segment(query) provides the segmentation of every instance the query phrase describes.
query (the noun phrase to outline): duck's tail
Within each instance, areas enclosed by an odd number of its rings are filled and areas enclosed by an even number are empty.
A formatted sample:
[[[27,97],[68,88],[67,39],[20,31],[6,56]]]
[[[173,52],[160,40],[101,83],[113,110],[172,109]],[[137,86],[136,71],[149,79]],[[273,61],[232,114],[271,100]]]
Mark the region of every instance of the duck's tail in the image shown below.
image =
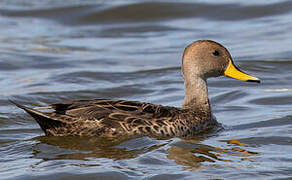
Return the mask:
[[[22,109],[27,112],[27,113],[33,117],[40,126],[44,132],[48,135],[48,134],[47,130],[53,128],[59,127],[65,124],[59,120],[58,120],[53,117],[49,115],[52,113],[44,113],[25,106],[19,104],[11,100],[9,100],[11,103]]]

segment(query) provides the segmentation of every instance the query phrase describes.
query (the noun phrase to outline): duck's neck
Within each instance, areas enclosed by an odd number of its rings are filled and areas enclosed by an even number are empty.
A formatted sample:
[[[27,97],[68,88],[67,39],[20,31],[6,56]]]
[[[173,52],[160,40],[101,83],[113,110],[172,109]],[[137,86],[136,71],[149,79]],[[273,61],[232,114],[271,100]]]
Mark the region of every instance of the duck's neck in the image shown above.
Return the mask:
[[[210,111],[210,107],[208,97],[208,93],[207,84],[206,80],[199,77],[195,79],[192,79],[192,81],[186,80],[185,81],[185,97],[184,102],[182,106],[182,108],[187,109],[191,109],[195,110],[200,109],[209,113]]]

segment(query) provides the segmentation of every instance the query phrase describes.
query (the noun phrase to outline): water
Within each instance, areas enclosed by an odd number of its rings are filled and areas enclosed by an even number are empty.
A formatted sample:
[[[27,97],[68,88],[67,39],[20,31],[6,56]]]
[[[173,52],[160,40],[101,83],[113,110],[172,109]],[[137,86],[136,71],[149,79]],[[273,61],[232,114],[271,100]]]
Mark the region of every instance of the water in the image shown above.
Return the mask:
[[[247,2],[242,0],[236,1],[155,1],[93,1],[21,0],[5,0],[0,2],[0,162],[0,179],[7,179],[179,179],[292,179],[292,87],[291,83],[292,55],[291,47],[292,43],[292,2],[287,0]],[[22,111],[9,103],[8,98],[29,106],[44,105],[70,99],[110,98],[136,100],[172,106],[180,106],[183,100],[184,92],[180,69],[182,51],[187,44],[199,39],[211,39],[219,42],[226,46],[241,69],[262,79],[262,84],[247,83],[225,78],[209,79],[209,94],[214,115],[224,128],[186,140],[176,138],[160,140],[145,137],[127,140],[109,140],[94,138],[46,137],[34,120]]]

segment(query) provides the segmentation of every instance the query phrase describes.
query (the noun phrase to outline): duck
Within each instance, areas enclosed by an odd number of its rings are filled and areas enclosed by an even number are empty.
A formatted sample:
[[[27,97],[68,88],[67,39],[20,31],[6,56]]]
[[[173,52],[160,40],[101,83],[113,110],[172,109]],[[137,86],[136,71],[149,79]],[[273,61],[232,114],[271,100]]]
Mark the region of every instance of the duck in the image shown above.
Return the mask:
[[[225,76],[243,81],[260,83],[260,79],[245,73],[236,67],[230,54],[226,48],[217,42],[210,40],[199,40],[192,43],[185,48],[182,57],[182,62],[181,67],[184,84],[185,94],[184,101],[181,107],[172,107],[136,101],[108,99],[79,100],[56,103],[45,107],[40,107],[30,108],[12,101],[11,102],[28,113],[36,121],[47,136],[87,136],[110,137],[114,138],[121,137],[139,136],[162,137],[185,137],[194,135],[209,131],[218,125],[216,118],[214,118],[211,112],[210,102],[208,98],[207,78]]]

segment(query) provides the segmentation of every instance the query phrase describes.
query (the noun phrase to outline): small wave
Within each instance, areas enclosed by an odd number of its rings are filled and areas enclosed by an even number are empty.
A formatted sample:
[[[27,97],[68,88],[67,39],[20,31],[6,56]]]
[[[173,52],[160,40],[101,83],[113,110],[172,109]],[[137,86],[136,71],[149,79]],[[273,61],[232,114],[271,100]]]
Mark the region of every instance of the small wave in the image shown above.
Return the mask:
[[[220,3],[216,4],[200,3],[180,3],[158,2],[150,2],[136,3],[116,6],[114,5],[111,6],[103,4],[95,5],[87,5],[66,7],[45,9],[21,10],[13,10],[1,9],[0,14],[11,17],[35,17],[46,18],[61,22],[65,24],[84,24],[107,23],[111,23],[115,22],[120,23],[124,22],[159,21],[167,19],[194,18],[192,17],[201,18],[205,18],[211,20],[216,20],[235,21],[256,18],[260,18],[266,16],[272,16],[291,12],[292,8],[292,2],[290,1],[279,2],[279,3],[260,5],[242,5],[239,3]]]

